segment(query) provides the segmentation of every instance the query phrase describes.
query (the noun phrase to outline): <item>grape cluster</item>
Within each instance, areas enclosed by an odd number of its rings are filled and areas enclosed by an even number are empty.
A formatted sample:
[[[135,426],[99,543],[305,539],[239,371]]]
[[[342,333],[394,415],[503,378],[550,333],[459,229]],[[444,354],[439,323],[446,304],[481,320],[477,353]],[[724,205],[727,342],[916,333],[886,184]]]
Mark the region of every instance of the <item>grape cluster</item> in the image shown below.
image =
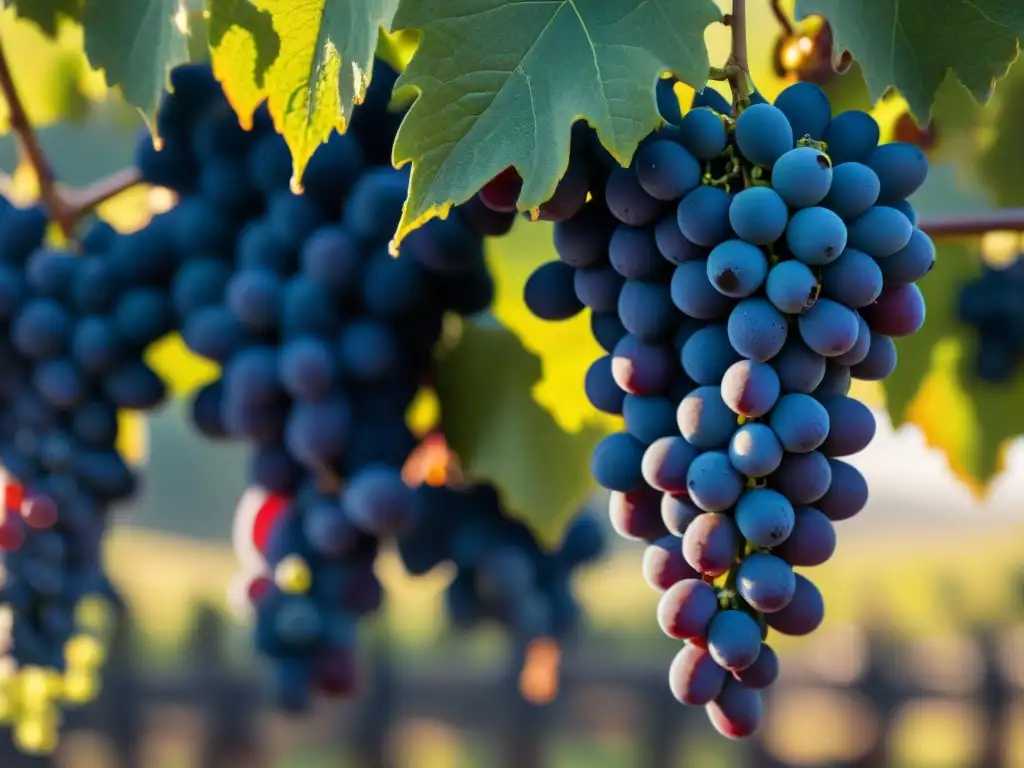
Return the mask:
[[[979,379],[994,383],[1004,383],[1012,380],[1024,358],[1024,258],[1019,256],[1006,267],[986,266],[978,279],[964,286],[959,294],[958,313],[960,321],[974,329],[978,335],[978,343],[975,349],[974,370]]]
[[[547,637],[562,640],[577,624],[580,609],[572,590],[572,574],[580,566],[600,558],[605,548],[604,534],[596,517],[580,513],[569,525],[557,550],[545,551],[528,527],[504,513],[497,489],[488,484],[464,487],[423,485],[419,489],[422,514],[416,526],[399,538],[399,551],[406,569],[416,575],[425,574],[445,561],[455,564],[456,574],[444,593],[451,621],[459,629],[470,629],[485,621],[497,622],[521,642]]]
[[[419,495],[403,481],[401,470],[417,443],[406,423],[406,412],[429,376],[446,314],[472,315],[489,308],[495,290],[484,260],[482,233],[507,231],[515,214],[496,214],[477,202],[415,231],[404,243],[400,259],[387,252],[407,194],[408,175],[387,163],[398,117],[387,111],[387,94],[395,76],[379,64],[373,87],[347,134],[334,136],[316,151],[301,179],[302,195],[292,192],[290,153],[263,108],[256,113],[251,130],[243,130],[208,67],[182,67],[171,75],[173,90],[159,110],[160,150],[146,138],[139,146],[138,164],[147,180],[171,188],[180,199],[169,215],[184,251],[172,279],[170,298],[187,347],[222,367],[219,377],[196,392],[191,415],[200,433],[215,438],[242,439],[252,446],[249,482],[284,500],[248,574],[256,613],[256,647],[275,661],[281,706],[292,711],[306,708],[313,686],[331,694],[347,694],[353,686],[355,619],[378,608],[382,595],[373,568],[380,540],[395,537],[414,523],[420,512]]]
[[[95,641],[80,637],[79,605],[118,599],[103,570],[102,545],[109,510],[135,492],[138,478],[118,449],[119,411],[152,409],[164,402],[165,384],[143,359],[146,348],[173,328],[174,319],[167,295],[170,268],[158,258],[145,269],[134,269],[135,262],[144,262],[152,253],[144,239],[115,233],[107,224],[97,224],[84,236],[82,254],[46,247],[44,235],[49,221],[42,207],[16,208],[3,200],[0,216],[0,355],[3,359],[0,392],[5,404],[0,432],[0,460],[10,477],[0,536],[5,578],[0,598],[13,614],[8,651],[18,670],[13,686],[21,688],[25,679],[40,680],[47,693],[30,712],[15,714],[15,737],[27,751],[44,750],[56,740],[57,706],[62,698],[78,701],[95,693],[94,669],[76,676],[71,695],[63,688],[62,673],[70,672],[68,650]]]
[[[760,692],[777,676],[777,658],[765,640],[769,627],[789,636],[810,633],[824,618],[823,598],[810,580],[793,569],[820,565],[832,555],[836,543],[833,523],[856,515],[867,502],[867,484],[858,470],[841,459],[865,448],[876,432],[872,413],[848,394],[852,378],[876,381],[887,377],[897,364],[894,338],[914,333],[924,321],[924,298],[915,284],[933,266],[935,251],[906,198],[924,182],[929,164],[920,148],[902,143],[879,145],[879,127],[867,113],[852,111],[833,116],[827,95],[811,82],[786,88],[772,105],[757,97],[734,117],[729,103],[710,89],[696,97],[692,109],[660,129],[642,143],[628,169],[579,157],[589,167],[560,183],[556,197],[571,186],[576,205],[554,224],[554,243],[560,260],[540,266],[525,285],[526,303],[537,316],[564,320],[589,307],[594,336],[606,352],[586,373],[585,393],[596,409],[624,417],[624,430],[607,436],[594,450],[591,469],[598,483],[611,490],[612,525],[623,535],[649,542],[643,564],[646,580],[662,594],[657,617],[666,634],[686,642],[670,669],[671,690],[685,704],[704,705],[716,729],[732,738],[752,734],[763,716]]]

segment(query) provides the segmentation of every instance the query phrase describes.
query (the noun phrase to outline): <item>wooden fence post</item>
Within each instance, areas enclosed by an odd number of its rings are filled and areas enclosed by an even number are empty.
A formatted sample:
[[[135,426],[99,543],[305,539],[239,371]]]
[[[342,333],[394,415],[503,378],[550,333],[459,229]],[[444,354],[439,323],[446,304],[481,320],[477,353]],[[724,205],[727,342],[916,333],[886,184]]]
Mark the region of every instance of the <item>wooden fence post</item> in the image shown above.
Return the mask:
[[[94,721],[109,739],[119,768],[142,768],[140,748],[143,739],[148,700],[139,694],[138,667],[133,656],[138,652],[135,642],[135,624],[130,611],[121,608],[115,615],[114,628],[102,677],[102,688],[97,701],[87,706],[96,713]]]
[[[200,690],[202,711],[205,719],[199,762],[201,768],[254,768],[267,764],[267,759],[256,735],[255,723],[260,713],[261,693],[249,680],[233,673],[227,663],[224,652],[224,620],[216,610],[204,603],[197,607],[193,631],[190,639],[188,656],[191,662],[192,684]]]

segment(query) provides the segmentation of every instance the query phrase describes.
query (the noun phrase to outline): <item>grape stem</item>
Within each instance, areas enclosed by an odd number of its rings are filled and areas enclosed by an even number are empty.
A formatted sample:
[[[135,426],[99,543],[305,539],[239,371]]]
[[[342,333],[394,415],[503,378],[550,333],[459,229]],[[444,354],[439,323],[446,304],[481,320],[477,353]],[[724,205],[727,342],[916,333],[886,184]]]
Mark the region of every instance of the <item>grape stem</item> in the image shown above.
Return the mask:
[[[1024,232],[1024,207],[999,209],[998,210],[975,214],[951,215],[922,219],[918,226],[933,239],[986,234],[995,231],[1009,231]]]
[[[57,222],[66,238],[72,239],[75,220],[69,207],[57,187],[53,171],[38,141],[14,82],[2,44],[0,44],[0,92],[7,104],[11,129],[15,135],[20,156],[31,165],[38,180],[40,194],[49,209],[50,216]]]
[[[737,114],[750,104],[749,69],[746,34],[746,0],[732,0],[732,12],[724,17],[723,23],[731,29],[731,53],[726,65],[720,72],[725,75],[724,79],[729,82],[733,97],[734,113]],[[713,69],[712,74],[718,74]]]
[[[786,37],[793,37],[795,34],[795,28],[782,7],[780,0],[770,0],[770,8],[779,25],[783,30]]]
[[[133,188],[143,182],[140,171],[134,167],[127,167],[102,178],[82,188],[64,191],[65,201],[75,222],[91,212],[100,205],[121,193]]]

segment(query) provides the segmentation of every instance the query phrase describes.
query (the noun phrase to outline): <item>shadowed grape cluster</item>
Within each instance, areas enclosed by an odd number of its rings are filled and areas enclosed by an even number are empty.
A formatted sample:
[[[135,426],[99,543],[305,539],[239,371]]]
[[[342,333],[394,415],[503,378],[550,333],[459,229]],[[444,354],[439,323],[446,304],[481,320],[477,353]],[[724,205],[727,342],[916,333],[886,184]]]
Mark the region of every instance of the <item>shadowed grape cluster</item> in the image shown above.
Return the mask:
[[[924,183],[929,164],[920,148],[904,143],[879,144],[879,127],[867,113],[852,111],[833,116],[826,93],[812,83],[797,83],[769,104],[757,94],[736,116],[726,100],[708,88],[683,115],[660,83],[659,98],[667,124],[642,143],[628,169],[612,163],[581,130],[574,138],[573,158],[548,210],[559,260],[540,266],[527,281],[524,299],[535,315],[556,322],[590,309],[593,334],[607,354],[593,363],[584,382],[587,397],[598,410],[624,417],[624,430],[606,437],[593,452],[592,471],[599,484],[612,491],[609,514],[618,533],[648,542],[643,565],[648,584],[663,593],[657,616],[667,635],[686,642],[670,668],[671,691],[682,703],[705,706],[715,727],[730,738],[750,735],[763,718],[760,691],[773,683],[779,666],[766,634],[807,635],[824,616],[823,598],[810,580],[793,569],[824,564],[836,546],[833,524],[857,514],[867,502],[867,486],[860,472],[842,459],[865,449],[876,431],[872,412],[848,395],[852,379],[882,381],[896,368],[895,338],[912,334],[922,325],[926,308],[916,282],[931,269],[936,253],[907,198]],[[495,208],[507,181],[482,190],[480,199]]]
[[[574,570],[601,557],[605,547],[604,535],[597,519],[584,513],[576,517],[567,528],[559,548],[546,552],[526,525],[509,517],[503,510],[498,492],[493,486],[433,487],[424,485],[419,488],[421,516],[416,526],[399,538],[399,552],[408,571],[419,576],[446,562],[454,563],[457,573],[446,589],[445,596],[451,621],[458,629],[469,629],[490,620],[507,629],[521,643],[545,637],[564,639],[577,625],[580,609],[572,588]]]
[[[979,339],[974,352],[974,373],[982,380],[994,383],[1007,383],[1015,377],[1024,358],[1024,261],[1019,256],[1006,267],[985,266],[981,276],[961,289],[958,299],[958,315],[961,321],[975,330]]]
[[[418,442],[406,424],[406,413],[429,378],[446,314],[471,315],[489,308],[494,286],[484,260],[482,234],[507,231],[513,216],[494,213],[477,201],[410,234],[396,260],[387,251],[407,194],[408,172],[391,168],[388,155],[399,117],[386,109],[394,74],[379,64],[370,94],[345,135],[334,135],[316,151],[302,177],[302,194],[292,193],[290,154],[263,107],[257,111],[251,130],[243,130],[208,67],[181,67],[172,74],[173,90],[157,112],[162,148],[143,137],[136,159],[146,179],[178,193],[170,237],[183,248],[168,295],[188,348],[222,367],[219,377],[199,390],[192,401],[192,420],[204,436],[244,440],[252,447],[249,482],[287,500],[260,549],[249,590],[256,612],[256,647],[275,662],[280,704],[291,711],[307,707],[312,687],[333,694],[348,694],[354,686],[355,620],[379,607],[382,590],[373,570],[379,542],[402,533],[420,516],[420,496],[402,480],[402,468]]]

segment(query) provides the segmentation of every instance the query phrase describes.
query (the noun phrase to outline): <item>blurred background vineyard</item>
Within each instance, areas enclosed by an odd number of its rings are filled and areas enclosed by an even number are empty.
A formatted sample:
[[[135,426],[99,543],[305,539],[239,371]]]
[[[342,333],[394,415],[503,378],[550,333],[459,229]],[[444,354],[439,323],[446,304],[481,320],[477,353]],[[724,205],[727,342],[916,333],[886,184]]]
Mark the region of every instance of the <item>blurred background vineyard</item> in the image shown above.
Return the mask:
[[[872,500],[863,515],[841,526],[838,555],[816,575],[828,606],[825,626],[812,638],[780,643],[784,683],[770,711],[763,744],[777,765],[992,766],[990,719],[999,716],[1000,760],[1024,766],[1024,709],[1018,701],[1024,654],[1024,445],[1007,441],[1024,431],[1024,373],[1012,385],[980,386],[970,375],[971,334],[954,319],[957,290],[980,271],[980,254],[997,261],[1017,253],[1020,236],[997,233],[987,238],[942,244],[935,272],[921,283],[930,307],[924,331],[900,345],[901,367],[887,384],[855,390],[878,412],[879,434],[871,448],[853,460],[872,484]],[[242,447],[208,443],[189,430],[180,400],[129,431],[135,456],[147,466],[144,494],[122,513],[109,545],[110,571],[130,605],[138,636],[130,658],[139,675],[167,673],[182,665],[199,604],[230,614],[227,588],[236,567],[230,544],[232,514],[245,485]],[[555,766],[741,766],[751,759],[749,749],[716,740],[703,719],[665,699],[664,671],[675,649],[654,622],[656,595],[642,582],[639,547],[617,541],[607,561],[585,574],[578,585],[590,628],[542,677],[578,667],[638,681],[625,695],[609,689],[554,719],[546,757]],[[56,43],[5,10],[0,15],[0,36],[12,60],[30,62],[13,73],[60,181],[80,187],[129,164],[140,122],[85,64],[78,28],[67,24]],[[943,86],[928,136],[934,175],[914,201],[925,218],[1024,204],[1024,64],[1018,63],[983,111],[953,82]],[[499,719],[513,697],[491,695],[517,656],[497,631],[459,637],[448,631],[440,598],[446,574],[410,579],[393,556],[379,565],[388,596],[369,648],[399,680],[451,673],[452,686],[466,678],[478,711]],[[582,318],[555,326],[530,318],[521,301],[521,287],[534,267],[552,257],[548,225],[524,223],[491,250],[500,290],[496,311],[544,361],[544,376],[535,393],[567,429],[579,430],[593,418],[580,386],[588,361],[598,355]],[[372,677],[366,696],[380,703],[378,687],[394,685],[390,764],[420,768],[499,765],[492,739],[472,724],[402,715],[402,684]],[[364,765],[330,723],[345,718],[324,704],[310,723],[278,721],[258,733],[269,765],[295,767]],[[203,709],[152,712],[146,768],[195,765]],[[773,69],[778,31],[765,2],[753,5],[751,56],[758,87],[770,99],[787,83]],[[886,648],[883,661],[913,680],[913,695],[866,702],[876,687],[857,687],[866,670],[865,648]],[[99,214],[120,228],[133,229],[168,201],[156,191],[139,188],[103,205]],[[169,338],[155,355],[181,394],[213,372]],[[260,675],[243,619],[230,618],[224,630],[231,670],[256,685]],[[0,138],[0,165],[14,199],[31,199],[36,187],[30,171],[17,165],[13,140]],[[667,757],[650,757],[652,701],[660,722],[685,724],[685,748],[676,743]],[[827,85],[837,109],[867,107],[866,90],[856,68]],[[55,764],[87,767],[112,765],[104,752],[71,734]],[[902,100],[889,97],[873,111],[890,132],[909,130]],[[714,27],[709,34],[712,61],[724,60],[727,30]],[[882,764],[869,752],[881,733],[890,747]],[[509,684],[538,699],[537,687],[514,680]],[[796,61],[808,52],[798,44],[782,53]],[[993,711],[990,698],[998,688],[1002,703]],[[998,685],[977,670],[995,669]]]

